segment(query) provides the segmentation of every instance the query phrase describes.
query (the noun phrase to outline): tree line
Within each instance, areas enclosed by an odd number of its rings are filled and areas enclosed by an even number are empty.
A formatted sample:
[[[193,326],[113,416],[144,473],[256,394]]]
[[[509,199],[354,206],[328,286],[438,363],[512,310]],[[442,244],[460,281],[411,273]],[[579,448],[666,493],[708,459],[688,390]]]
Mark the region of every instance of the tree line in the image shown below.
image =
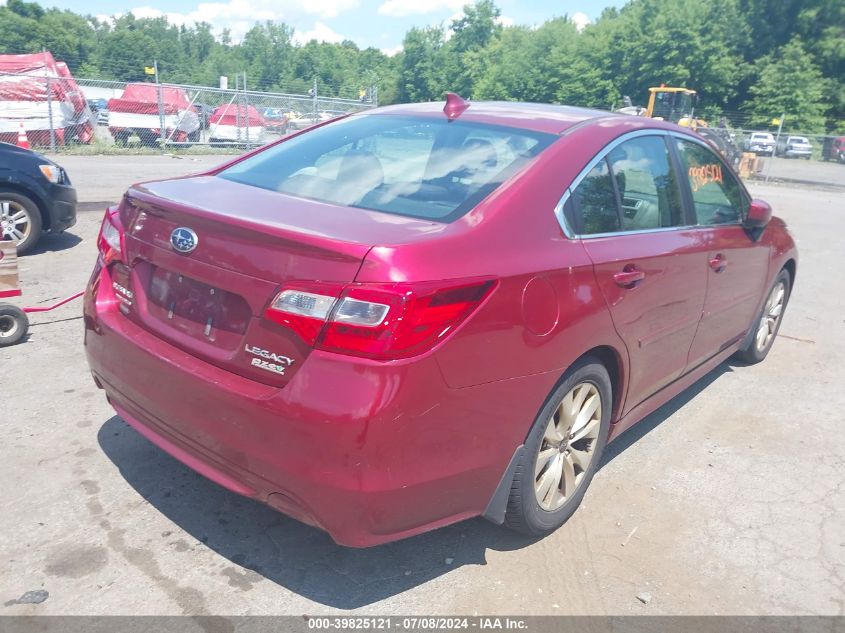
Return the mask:
[[[246,71],[249,88],[306,94],[316,77],[319,94],[354,97],[374,85],[378,87],[380,103],[437,100],[449,89],[470,98],[551,102],[608,109],[621,105],[623,95],[644,106],[650,86],[665,84],[693,88],[699,92],[699,114],[715,118],[727,112],[744,125],[767,129],[785,111],[787,128],[809,132],[845,132],[845,1],[829,0],[632,0],[620,9],[607,8],[595,22],[580,30],[568,16],[553,18],[537,26],[502,26],[499,9],[492,0],[480,0],[464,7],[462,15],[446,24],[410,29],[404,36],[402,51],[392,57],[375,48],[361,48],[351,41],[295,43],[293,29],[282,23],[258,23],[237,43],[227,30],[215,38],[210,24],[175,25],[162,18],[137,18],[129,13],[109,21],[20,0],[9,0],[0,10],[0,54],[50,50],[57,59],[66,61],[76,76],[131,81],[149,80],[143,69],[157,59],[163,81],[216,86],[219,76]]]

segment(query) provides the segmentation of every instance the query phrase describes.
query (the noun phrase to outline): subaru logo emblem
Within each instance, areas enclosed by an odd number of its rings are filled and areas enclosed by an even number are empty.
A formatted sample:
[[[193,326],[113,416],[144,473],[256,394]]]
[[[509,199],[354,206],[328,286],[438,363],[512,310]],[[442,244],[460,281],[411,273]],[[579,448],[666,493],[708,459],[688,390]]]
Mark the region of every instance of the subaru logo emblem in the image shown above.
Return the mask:
[[[172,231],[170,238],[170,243],[174,250],[186,254],[192,252],[197,246],[198,242],[198,238],[196,234],[192,229],[185,227],[178,227]]]

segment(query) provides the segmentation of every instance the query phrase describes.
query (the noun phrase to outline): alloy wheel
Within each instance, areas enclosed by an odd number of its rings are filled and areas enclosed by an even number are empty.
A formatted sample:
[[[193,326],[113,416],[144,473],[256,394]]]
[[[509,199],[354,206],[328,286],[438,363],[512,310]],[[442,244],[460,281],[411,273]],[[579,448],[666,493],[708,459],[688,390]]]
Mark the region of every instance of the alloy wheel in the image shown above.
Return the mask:
[[[534,488],[537,501],[543,510],[554,511],[560,507],[570,498],[581,483],[594,455],[597,437],[601,426],[602,412],[601,396],[597,387],[592,382],[582,382],[572,388],[562,400],[549,420],[535,462]]]
[[[777,329],[777,325],[781,317],[784,305],[786,289],[783,281],[775,285],[765,303],[762,315],[755,338],[755,344],[758,351],[764,351],[774,338]]]
[[[29,235],[32,229],[30,219],[26,210],[21,204],[13,200],[0,200],[0,239],[5,240],[12,240],[18,242],[23,242]]]

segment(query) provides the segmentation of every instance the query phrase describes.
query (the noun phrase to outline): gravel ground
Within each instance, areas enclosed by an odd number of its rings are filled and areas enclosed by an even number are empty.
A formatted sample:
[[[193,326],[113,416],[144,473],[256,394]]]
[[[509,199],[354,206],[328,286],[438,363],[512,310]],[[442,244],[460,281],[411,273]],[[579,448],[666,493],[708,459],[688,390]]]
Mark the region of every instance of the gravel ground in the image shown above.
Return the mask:
[[[845,192],[845,164],[827,161],[795,159],[791,159],[780,157],[771,158],[763,157],[764,164],[761,173],[757,175],[758,179],[764,182],[768,176],[770,182],[775,181],[788,182],[800,185],[808,185],[818,187],[831,187],[840,192]]]
[[[0,421],[0,614],[310,614],[346,612],[389,614],[845,614],[845,394],[844,390],[845,306],[845,244],[839,220],[845,206],[843,192],[758,184],[751,187],[789,222],[801,251],[796,288],[777,341],[767,361],[753,368],[725,363],[613,444],[581,507],[565,527],[544,540],[530,541],[478,519],[368,551],[336,547],[326,535],[208,482],[153,446],[116,417],[90,379],[81,345],[82,327],[79,302],[36,316],[27,343],[0,351],[5,386]],[[179,159],[152,157],[63,157],[83,200],[78,224],[66,234],[45,239],[37,253],[20,261],[25,304],[38,304],[83,288],[96,255],[95,240],[104,202],[115,200],[130,181],[196,171],[221,161],[220,156]]]

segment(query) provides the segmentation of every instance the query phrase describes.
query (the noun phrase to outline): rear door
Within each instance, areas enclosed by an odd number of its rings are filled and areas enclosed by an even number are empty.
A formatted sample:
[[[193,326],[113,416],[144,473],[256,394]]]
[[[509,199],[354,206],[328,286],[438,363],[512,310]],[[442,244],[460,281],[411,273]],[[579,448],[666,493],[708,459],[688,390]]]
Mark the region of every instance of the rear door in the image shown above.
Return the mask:
[[[572,190],[572,212],[577,231],[594,265],[596,280],[609,308],[616,330],[624,341],[629,355],[629,381],[625,412],[679,376],[686,366],[687,355],[697,327],[704,301],[706,261],[699,235],[689,227],[665,135],[635,135],[612,148]]]
[[[683,170],[687,173],[683,183],[688,188],[698,227],[697,232],[706,249],[707,265],[707,291],[702,319],[689,354],[689,366],[694,367],[732,344],[744,336],[750,327],[765,289],[769,262],[769,248],[753,238],[741,225],[749,202],[749,197],[739,182],[714,151],[697,141],[675,138],[674,142]]]

